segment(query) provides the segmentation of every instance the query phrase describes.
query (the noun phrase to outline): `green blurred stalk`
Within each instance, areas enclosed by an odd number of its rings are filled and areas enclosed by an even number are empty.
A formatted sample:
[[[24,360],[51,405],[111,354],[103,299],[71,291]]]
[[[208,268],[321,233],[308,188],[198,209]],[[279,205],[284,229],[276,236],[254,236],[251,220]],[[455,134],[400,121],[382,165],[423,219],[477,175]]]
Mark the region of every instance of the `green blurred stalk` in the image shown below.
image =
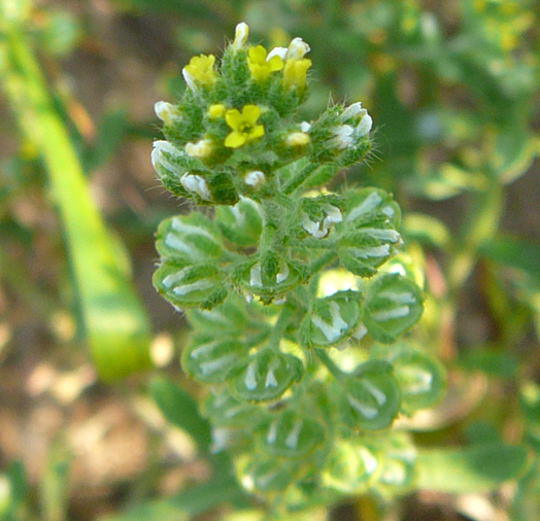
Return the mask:
[[[55,109],[44,78],[27,40],[24,30],[25,18],[17,19],[7,16],[5,3],[0,10],[0,68],[4,90],[22,132],[37,146],[49,176],[51,193],[62,219],[69,256],[85,330],[95,364],[101,377],[109,382],[150,365],[149,353],[150,329],[148,318],[131,284],[126,254],[120,244],[109,232],[92,198],[78,157],[62,120]]]

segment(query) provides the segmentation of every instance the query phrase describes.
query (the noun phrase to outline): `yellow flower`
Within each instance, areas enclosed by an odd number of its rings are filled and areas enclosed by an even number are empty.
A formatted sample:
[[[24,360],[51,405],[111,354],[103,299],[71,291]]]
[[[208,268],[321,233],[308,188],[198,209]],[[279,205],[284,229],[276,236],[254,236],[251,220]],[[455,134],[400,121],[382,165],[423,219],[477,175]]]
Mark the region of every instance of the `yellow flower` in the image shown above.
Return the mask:
[[[221,104],[214,104],[210,106],[208,110],[208,114],[210,118],[214,119],[222,117],[225,113],[226,109],[225,105]]]
[[[185,80],[189,87],[193,89],[197,85],[208,87],[212,86],[216,82],[217,76],[214,68],[215,60],[215,55],[200,55],[198,56],[192,57],[188,65],[184,67],[182,72]]]
[[[307,70],[311,67],[312,63],[310,59],[304,58],[300,59],[288,59],[285,64],[283,72],[283,85],[287,88],[291,88],[295,87],[302,88],[306,85]]]
[[[248,64],[252,77],[256,81],[263,81],[267,79],[272,72],[281,70],[283,67],[283,59],[277,55],[272,56],[268,61],[267,58],[268,54],[266,49],[261,45],[250,48],[248,52]]]
[[[236,109],[227,110],[225,117],[227,124],[231,127],[232,131],[227,137],[225,141],[225,146],[231,148],[237,148],[251,141],[264,135],[264,126],[256,124],[261,112],[260,106],[254,105],[245,105],[241,112]]]

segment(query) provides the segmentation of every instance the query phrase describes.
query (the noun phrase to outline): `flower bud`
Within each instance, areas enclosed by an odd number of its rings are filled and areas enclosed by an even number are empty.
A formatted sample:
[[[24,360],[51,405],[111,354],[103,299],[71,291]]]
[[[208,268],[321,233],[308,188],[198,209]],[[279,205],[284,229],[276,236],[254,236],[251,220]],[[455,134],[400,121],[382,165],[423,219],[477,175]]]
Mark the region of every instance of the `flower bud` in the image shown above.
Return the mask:
[[[335,128],[333,132],[334,137],[329,140],[329,145],[338,149],[339,150],[344,150],[348,148],[353,145],[354,141],[354,128],[350,125],[342,125]]]
[[[368,112],[362,108],[362,102],[355,102],[346,108],[343,112],[340,119],[344,122],[348,122],[350,120],[357,120],[364,113]]]
[[[154,110],[157,117],[166,125],[171,125],[175,119],[180,119],[181,115],[178,109],[178,107],[170,103],[163,101],[157,101],[154,106]]]
[[[269,61],[275,56],[279,57],[283,60],[285,60],[287,55],[288,49],[284,47],[273,47],[275,48],[271,49],[267,56],[266,60]]]
[[[310,46],[299,37],[295,37],[290,43],[286,55],[286,60],[301,60],[310,50]]]
[[[235,32],[235,37],[232,46],[235,50],[242,48],[246,43],[249,36],[249,27],[244,21],[236,25]]]
[[[195,143],[187,143],[185,146],[185,151],[189,156],[194,157],[201,159],[205,159],[211,156],[213,152],[214,148],[212,140],[206,138],[200,140]]]
[[[312,221],[305,213],[302,220],[302,226],[305,231],[316,238],[322,238],[327,236],[332,225],[342,221],[342,215],[340,209],[335,206],[328,204],[326,204],[321,207],[325,217],[318,221]]]
[[[257,188],[263,184],[266,180],[264,172],[257,170],[247,172],[244,177],[244,182],[248,185],[254,188]]]
[[[357,139],[363,137],[369,133],[372,127],[373,122],[371,117],[366,111],[366,113],[362,118],[355,131]]]
[[[202,176],[186,173],[181,177],[180,182],[187,192],[198,195],[202,199],[206,201],[211,201],[212,197],[206,180]]]

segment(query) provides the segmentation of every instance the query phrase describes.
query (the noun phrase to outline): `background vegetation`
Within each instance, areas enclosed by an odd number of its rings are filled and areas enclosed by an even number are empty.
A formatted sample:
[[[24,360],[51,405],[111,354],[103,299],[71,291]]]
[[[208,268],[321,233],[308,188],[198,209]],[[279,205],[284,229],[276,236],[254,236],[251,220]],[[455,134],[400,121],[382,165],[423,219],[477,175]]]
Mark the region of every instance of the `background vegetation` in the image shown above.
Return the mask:
[[[255,508],[223,471],[225,462],[207,454],[208,428],[192,400],[201,390],[179,371],[178,356],[185,338],[184,320],[156,295],[150,281],[156,258],[153,235],[159,221],[180,208],[159,185],[149,162],[152,139],[160,137],[152,107],[157,99],[173,100],[182,88],[179,71],[193,53],[218,52],[238,21],[247,20],[256,38],[268,45],[282,45],[298,34],[311,44],[314,61],[312,97],[303,110],[307,120],[332,99],[363,102],[376,122],[376,151],[367,165],[352,169],[340,183],[378,186],[394,193],[403,208],[410,261],[425,277],[429,295],[417,337],[448,366],[448,397],[436,408],[407,421],[421,447],[471,445],[480,471],[463,452],[430,453],[429,467],[441,469],[425,478],[435,490],[422,490],[384,511],[367,496],[334,508],[332,519],[473,520],[536,521],[540,516],[540,366],[537,347],[540,326],[540,190],[538,181],[539,5],[535,0],[392,1],[282,0],[88,0],[81,2],[0,0],[0,64],[2,88],[0,212],[0,518],[12,520],[177,520],[207,512],[210,520],[228,508]],[[503,468],[518,460],[514,481],[501,486],[504,476],[486,470],[485,448],[504,441],[521,447],[519,454],[509,453]]]

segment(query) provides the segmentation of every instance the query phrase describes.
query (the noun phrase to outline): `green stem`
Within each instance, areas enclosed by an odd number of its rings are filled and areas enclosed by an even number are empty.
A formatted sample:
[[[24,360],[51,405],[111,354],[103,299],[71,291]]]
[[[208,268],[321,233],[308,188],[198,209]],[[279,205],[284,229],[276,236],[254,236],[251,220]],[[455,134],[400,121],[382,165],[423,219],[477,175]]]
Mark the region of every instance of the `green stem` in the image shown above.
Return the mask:
[[[324,349],[320,348],[315,348],[314,350],[321,363],[323,363],[330,373],[338,380],[342,378],[345,373],[339,368]]]
[[[331,262],[335,259],[337,255],[335,251],[328,251],[312,262],[309,268],[310,273],[313,275],[317,274],[322,268]]]
[[[310,175],[319,165],[314,163],[310,163],[284,185],[283,190],[282,190],[284,194],[290,194],[306,181]]]
[[[269,346],[273,349],[278,349],[280,341],[291,319],[293,310],[288,301],[282,309],[275,325],[270,336]]]

